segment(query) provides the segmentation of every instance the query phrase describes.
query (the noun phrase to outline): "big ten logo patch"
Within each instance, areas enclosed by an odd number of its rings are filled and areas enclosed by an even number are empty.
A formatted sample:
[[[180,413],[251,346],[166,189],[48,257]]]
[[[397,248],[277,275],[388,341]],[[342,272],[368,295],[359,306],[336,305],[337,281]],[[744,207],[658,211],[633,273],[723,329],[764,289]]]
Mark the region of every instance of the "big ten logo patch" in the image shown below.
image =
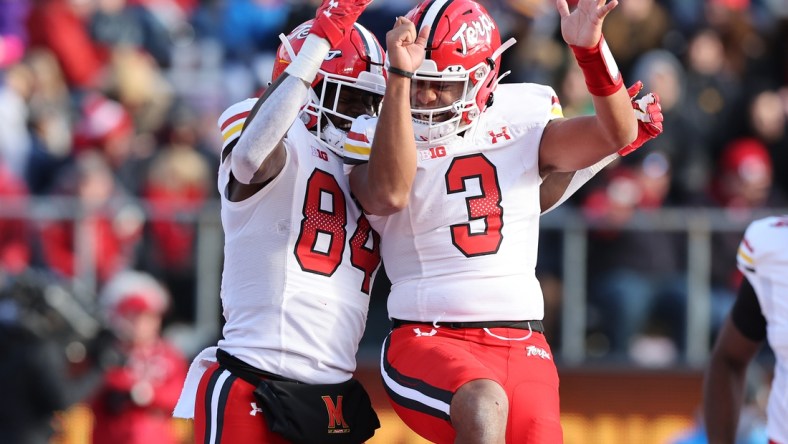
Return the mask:
[[[328,157],[327,152],[319,149],[315,147],[312,147],[312,155],[321,159],[321,160],[328,161]]]
[[[326,395],[321,397],[326,406],[328,417],[328,426],[327,433],[332,434],[340,434],[349,433],[350,429],[343,416],[343,411],[342,406],[343,396],[341,395],[337,396],[337,400],[335,404],[330,396]]]
[[[440,146],[436,147],[431,147],[427,149],[420,150],[418,151],[419,155],[419,159],[423,161],[443,157],[445,157],[447,153],[445,146]]]

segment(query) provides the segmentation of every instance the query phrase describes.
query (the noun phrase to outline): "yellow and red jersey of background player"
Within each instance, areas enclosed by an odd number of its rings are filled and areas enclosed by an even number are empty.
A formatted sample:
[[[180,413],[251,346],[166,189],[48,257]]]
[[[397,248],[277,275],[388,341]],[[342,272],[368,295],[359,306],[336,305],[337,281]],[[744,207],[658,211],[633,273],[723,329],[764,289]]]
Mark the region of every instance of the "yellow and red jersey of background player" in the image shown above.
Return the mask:
[[[752,222],[746,231],[737,253],[737,264],[752,286],[758,299],[762,313],[767,322],[767,339],[776,357],[775,372],[769,397],[767,412],[768,421],[767,430],[768,436],[777,442],[788,442],[788,365],[788,216],[769,217]]]

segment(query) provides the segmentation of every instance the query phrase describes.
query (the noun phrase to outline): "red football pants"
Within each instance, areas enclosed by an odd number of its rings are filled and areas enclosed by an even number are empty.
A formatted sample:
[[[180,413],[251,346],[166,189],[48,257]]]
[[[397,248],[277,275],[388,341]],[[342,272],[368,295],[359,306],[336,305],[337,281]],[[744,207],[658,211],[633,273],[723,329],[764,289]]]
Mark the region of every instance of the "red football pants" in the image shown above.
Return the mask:
[[[253,395],[254,387],[214,363],[204,374],[199,384],[195,404],[194,429],[194,444],[230,444],[243,443],[288,444],[281,436],[270,431]]]
[[[562,442],[560,419],[558,375],[549,346],[541,333],[509,328],[469,329],[433,328],[429,326],[411,324],[394,329],[384,343],[382,359],[382,377],[392,406],[403,421],[413,430],[426,439],[438,443],[453,443],[455,436],[451,423],[450,405],[454,393],[464,384],[476,379],[489,379],[497,382],[504,388],[509,399],[509,409],[506,436],[507,443],[528,444],[553,444]]]

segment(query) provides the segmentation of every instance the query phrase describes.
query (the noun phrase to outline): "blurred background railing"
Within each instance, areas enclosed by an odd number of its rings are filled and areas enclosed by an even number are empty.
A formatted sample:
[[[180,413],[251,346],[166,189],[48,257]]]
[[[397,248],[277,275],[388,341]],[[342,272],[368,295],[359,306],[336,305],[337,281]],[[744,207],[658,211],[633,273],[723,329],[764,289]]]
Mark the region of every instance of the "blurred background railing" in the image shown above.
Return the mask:
[[[719,208],[666,208],[636,212],[623,225],[588,219],[576,208],[567,205],[543,216],[541,224],[543,235],[540,250],[560,254],[561,298],[559,312],[550,314],[561,319],[560,327],[551,332],[561,338],[554,348],[563,366],[576,366],[586,363],[589,358],[587,339],[589,326],[588,275],[588,259],[589,237],[600,231],[610,230],[634,232],[647,237],[660,232],[676,233],[682,238],[685,250],[678,253],[685,255],[686,287],[685,348],[679,362],[697,368],[704,365],[709,352],[713,330],[711,323],[712,262],[724,262],[734,267],[735,256],[713,256],[714,235],[728,233],[740,238],[750,220],[772,214],[788,214],[788,208],[765,208],[740,214]],[[77,296],[88,304],[95,303],[99,284],[96,269],[102,258],[97,256],[101,232],[90,228],[96,216],[112,217],[115,225],[126,223],[138,226],[147,226],[157,223],[175,223],[193,230],[194,292],[178,298],[193,298],[192,311],[179,314],[171,324],[176,325],[182,348],[188,353],[196,353],[202,346],[215,342],[221,332],[221,319],[219,294],[223,249],[223,238],[219,217],[219,201],[206,201],[197,208],[175,212],[163,212],[145,200],[125,199],[121,202],[108,202],[101,209],[91,208],[76,198],[62,197],[0,199],[0,221],[22,221],[28,228],[25,241],[31,245],[40,265],[46,267],[45,238],[40,236],[51,224],[67,224],[73,232],[74,246],[74,273],[69,278]],[[360,357],[371,356],[373,361],[388,326],[384,315],[386,294],[373,294],[369,332],[362,343]],[[158,255],[157,246],[148,244],[153,256]],[[640,251],[645,256],[651,251]],[[147,268],[143,262],[139,268]]]
[[[558,253],[560,267],[555,273],[561,280],[560,301],[556,308],[546,314],[549,335],[562,376],[562,392],[566,433],[571,442],[608,442],[620,427],[630,427],[630,438],[659,443],[692,425],[694,412],[699,402],[702,369],[707,359],[714,330],[712,323],[712,262],[734,263],[735,255],[714,256],[714,236],[728,233],[740,238],[750,219],[767,215],[788,213],[788,209],[763,209],[742,214],[715,208],[663,208],[651,211],[636,211],[625,223],[616,225],[589,218],[576,208],[567,205],[543,217],[540,251]],[[603,350],[593,340],[596,320],[588,312],[595,309],[589,299],[589,247],[595,234],[611,230],[654,236],[661,232],[675,233],[683,240],[686,270],[686,308],[676,307],[673,315],[687,323],[683,329],[686,347],[672,360],[639,361],[631,356],[621,360]],[[96,297],[99,286],[96,268],[102,259],[96,256],[99,231],[90,228],[98,215],[113,217],[115,226],[130,223],[143,227],[158,223],[174,223],[193,228],[194,294],[181,297],[194,297],[193,312],[183,312],[165,324],[165,335],[188,356],[215,342],[222,329],[219,296],[223,242],[217,202],[211,200],[187,211],[163,212],[146,200],[125,199],[118,202],[106,202],[102,208],[89,207],[75,198],[0,199],[0,222],[21,221],[27,228],[28,243],[36,250],[46,249],[39,235],[53,224],[66,224],[72,228],[75,242],[75,273],[70,278],[70,287],[84,306],[98,309]],[[388,411],[377,374],[380,345],[388,330],[385,308],[385,286],[375,286],[367,329],[359,351],[359,375],[371,391],[386,425],[376,443],[396,438],[400,442],[421,442],[401,425]],[[79,406],[66,414],[71,438],[63,438],[65,443],[81,444],[92,420],[89,409]],[[191,432],[187,425],[177,424],[178,433],[188,441]],[[608,399],[604,408],[595,401],[600,395]],[[635,408],[631,403],[636,398],[646,400]],[[555,292],[545,288],[547,299],[554,297]],[[155,257],[157,247],[149,244]],[[673,343],[674,351],[682,347]],[[44,258],[45,253],[32,254]]]

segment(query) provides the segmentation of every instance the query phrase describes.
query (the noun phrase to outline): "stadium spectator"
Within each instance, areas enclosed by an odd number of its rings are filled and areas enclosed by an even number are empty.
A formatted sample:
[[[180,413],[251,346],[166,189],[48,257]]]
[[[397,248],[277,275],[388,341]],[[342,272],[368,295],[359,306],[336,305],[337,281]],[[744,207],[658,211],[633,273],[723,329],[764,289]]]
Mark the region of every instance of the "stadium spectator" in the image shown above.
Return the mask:
[[[209,167],[206,159],[189,145],[166,146],[157,153],[151,163],[142,191],[142,196],[149,204],[151,218],[146,225],[144,242],[140,253],[142,266],[163,281],[173,298],[173,308],[167,318],[168,322],[193,323],[195,319],[196,271],[196,217],[209,195]]]
[[[698,138],[699,130],[692,125],[692,120],[688,114],[687,100],[689,96],[686,87],[686,71],[676,56],[663,49],[657,49],[641,55],[637,60],[633,68],[633,76],[639,79],[660,97],[664,119],[665,131],[650,144],[650,148],[661,151],[666,155],[671,166],[670,201],[683,205],[705,192],[710,175],[711,163],[710,154],[703,149],[703,141]]]
[[[768,149],[774,168],[773,175],[776,191],[783,196],[788,196],[788,84],[778,89],[767,85],[757,90],[750,98],[746,108],[748,111],[743,134],[759,141]]]
[[[102,288],[99,300],[105,321],[118,338],[117,348],[126,358],[122,364],[108,367],[101,385],[90,403],[94,416],[92,438],[94,443],[131,444],[177,444],[178,440],[172,425],[171,413],[177,401],[182,383],[187,371],[187,362],[176,348],[161,337],[160,331],[162,318],[169,306],[169,296],[163,286],[151,276],[140,272],[125,271],[118,274]]]
[[[87,29],[87,23],[94,11],[94,2],[83,2],[67,0],[42,0],[35,1],[26,22],[30,40],[29,48],[43,47],[50,50],[56,57],[70,87],[77,91],[81,91],[99,87],[103,84],[106,64],[109,55],[105,49],[91,38]]]
[[[662,4],[656,0],[629,0],[621,3],[620,9],[610,16],[605,22],[603,30],[612,53],[616,54],[616,60],[624,76],[628,78],[632,77],[632,69],[640,55],[662,47],[666,34],[671,27],[671,18]]]
[[[774,188],[773,162],[768,151],[761,141],[751,138],[740,138],[732,141],[725,146],[719,159],[714,180],[710,186],[711,204],[724,209],[726,218],[730,221],[739,223],[752,219],[755,212],[767,208],[780,208],[787,202]],[[711,267],[712,314],[711,318],[713,331],[717,332],[735,300],[736,292],[741,284],[742,275],[733,261],[713,260]],[[740,233],[733,231],[720,231],[712,234],[712,258],[734,257],[739,247]]]
[[[603,174],[607,182],[590,193],[583,203],[583,211],[586,217],[596,228],[589,232],[588,262],[590,322],[592,330],[600,331],[608,341],[606,357],[621,362],[626,362],[641,355],[633,348],[642,335],[671,338],[667,352],[638,363],[646,365],[668,365],[675,361],[684,341],[687,286],[683,256],[685,250],[681,235],[670,231],[650,230],[634,230],[621,227],[630,223],[643,212],[647,214],[660,210],[666,205],[670,182],[671,167],[666,155],[649,147],[648,152],[637,156],[639,161],[619,165]]]
[[[719,33],[714,28],[702,27],[689,37],[687,50],[682,60],[686,67],[684,87],[681,91],[685,98],[677,105],[685,108],[682,113],[695,133],[692,140],[693,144],[688,150],[697,151],[694,156],[687,157],[683,161],[694,165],[682,181],[697,198],[704,186],[710,179],[714,164],[714,160],[718,157],[725,140],[730,139],[741,122],[731,119],[733,113],[740,105],[744,92],[740,79],[727,63],[724,44]]]
[[[71,107],[69,92],[61,70],[53,54],[45,49],[38,48],[29,52],[24,62],[30,67],[34,81],[33,91],[29,103],[30,113],[28,123],[28,129],[31,133],[33,144],[25,175],[26,181],[32,194],[38,196],[51,192],[56,178],[63,166],[69,163],[73,147],[73,135]]]
[[[111,363],[116,355],[99,336],[99,323],[79,309],[75,295],[61,282],[42,271],[29,272],[11,277],[0,272],[0,353],[3,357],[0,362],[0,388],[4,401],[0,406],[0,432],[3,442],[18,444],[50,444],[60,428],[56,414],[89,397],[100,385],[103,375],[102,362]],[[84,336],[79,332],[88,332],[97,336]],[[53,294],[57,295],[59,304],[54,304]]]
[[[12,217],[6,217],[0,218],[0,270],[7,274],[18,274],[26,270],[30,264],[31,256],[31,233],[29,229],[30,225],[25,221],[23,215],[27,207],[28,192],[23,181],[8,170],[0,159],[0,200],[9,199],[3,203],[3,207],[17,214]]]
[[[32,138],[27,123],[29,112],[29,101],[33,92],[33,77],[29,68],[24,64],[19,63],[4,69],[0,68],[0,122],[4,122],[0,128],[0,156],[6,167],[19,177],[24,177],[32,149]]]
[[[43,259],[46,265],[63,276],[71,277],[92,276],[99,285],[105,282],[116,273],[133,265],[141,230],[141,216],[138,208],[125,200],[126,196],[103,157],[98,152],[88,151],[77,156],[73,164],[62,171],[57,180],[56,196],[77,199],[73,202],[64,202],[63,213],[71,216],[82,214],[78,226],[86,228],[85,232],[76,232],[76,221],[69,218],[44,222],[41,228],[41,244]],[[89,237],[80,242],[76,241],[83,234]],[[81,269],[83,265],[91,268]],[[83,251],[84,257],[78,252]],[[80,206],[74,207],[74,202]]]
[[[104,47],[111,52],[115,49],[126,48],[152,56],[160,66],[165,67],[169,66],[174,45],[169,32],[157,18],[151,14],[149,9],[132,1],[122,0],[100,0],[95,2],[95,9],[91,15],[87,25],[92,41]],[[178,9],[175,2],[171,2],[173,9]]]

